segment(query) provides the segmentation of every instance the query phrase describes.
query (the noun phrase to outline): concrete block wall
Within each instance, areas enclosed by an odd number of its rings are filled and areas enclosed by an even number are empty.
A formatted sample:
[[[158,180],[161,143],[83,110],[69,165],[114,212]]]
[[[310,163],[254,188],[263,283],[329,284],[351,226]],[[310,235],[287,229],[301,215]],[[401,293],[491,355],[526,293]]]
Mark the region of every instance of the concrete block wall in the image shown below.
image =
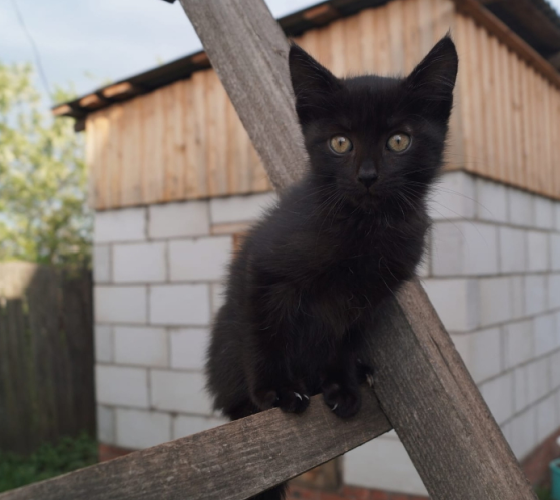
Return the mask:
[[[212,410],[203,389],[202,365],[211,318],[221,304],[222,282],[236,233],[242,232],[275,197],[272,193],[100,212],[96,215],[94,261],[96,312],[97,389],[100,441],[128,448],[141,448],[197,432],[224,422]],[[424,286],[471,373],[518,458],[522,459],[560,425],[560,203],[460,172],[445,173],[431,200],[433,222],[426,259],[419,270]],[[427,494],[397,435],[390,433],[347,454],[344,459],[344,479],[349,485],[401,492],[412,495]]]
[[[429,240],[429,251],[421,270],[423,284],[464,361],[517,457],[522,460],[540,443],[560,426],[560,203],[461,172],[452,172],[444,175],[431,200],[433,224]],[[348,484],[418,495],[428,495],[396,434],[392,432],[345,455],[345,479]]]
[[[226,198],[97,212],[95,218],[94,247],[96,380],[98,411],[98,435],[102,443],[133,449],[151,446],[210,428],[225,421],[212,412],[210,401],[204,390],[203,366],[211,319],[221,304],[222,283],[231,255],[235,235],[246,228],[275,199],[272,193]]]

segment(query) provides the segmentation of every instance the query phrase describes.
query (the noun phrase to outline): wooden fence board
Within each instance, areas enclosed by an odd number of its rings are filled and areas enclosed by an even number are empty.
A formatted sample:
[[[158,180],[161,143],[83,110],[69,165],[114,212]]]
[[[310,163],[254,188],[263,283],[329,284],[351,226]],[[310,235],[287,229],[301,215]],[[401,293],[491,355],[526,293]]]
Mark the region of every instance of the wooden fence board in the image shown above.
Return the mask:
[[[97,500],[162,500],[241,500],[281,483],[354,448],[390,430],[391,426],[382,412],[372,390],[363,388],[363,409],[357,416],[346,420],[338,419],[324,403],[321,396],[314,397],[306,413],[302,415],[287,414],[275,409],[190,436],[23,488],[0,494],[0,500],[74,500],[78,499]]]
[[[33,451],[44,442],[54,442],[65,436],[75,436],[82,432],[95,433],[95,410],[93,376],[93,331],[91,277],[88,271],[75,274],[27,263],[0,263],[0,449],[25,454]]]

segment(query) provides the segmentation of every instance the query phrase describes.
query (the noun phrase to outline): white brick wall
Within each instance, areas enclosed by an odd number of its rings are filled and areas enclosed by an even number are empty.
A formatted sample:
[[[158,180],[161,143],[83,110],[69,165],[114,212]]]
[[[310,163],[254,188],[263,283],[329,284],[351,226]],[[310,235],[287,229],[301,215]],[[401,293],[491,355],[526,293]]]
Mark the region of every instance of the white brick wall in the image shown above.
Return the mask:
[[[171,440],[171,416],[167,413],[163,413],[150,411],[119,408],[116,411],[116,444],[121,447],[132,449],[138,449],[151,447]]]
[[[218,224],[239,222],[254,221],[267,209],[275,204],[278,197],[272,192],[247,196],[236,196],[220,198],[215,198],[210,200],[210,216],[212,224]]]
[[[240,231],[276,200],[272,193],[100,212],[96,214],[94,259],[98,418],[98,431],[101,442],[138,449],[198,432],[224,422],[214,414],[204,387],[203,366],[212,317],[223,303],[225,269],[230,260],[233,233]],[[435,222],[429,239],[427,256],[420,272],[423,284],[472,375],[519,458],[524,458],[551,429],[560,426],[560,203],[460,172],[445,173],[431,197],[430,210]],[[421,495],[426,491],[394,432],[345,455],[345,480],[351,484]]]
[[[94,221],[94,242],[97,244],[130,241],[140,241],[146,239],[146,208],[128,208],[126,209],[97,212]]]
[[[168,347],[167,332],[162,328],[136,327],[114,326],[115,359],[115,363],[122,365],[130,364],[135,365],[164,367],[168,367]]]
[[[150,323],[157,325],[207,325],[210,321],[210,299],[209,288],[207,284],[195,284],[191,285],[171,285],[155,286],[151,288],[150,299]]]
[[[232,238],[229,236],[215,236],[213,237],[173,241],[169,242],[170,276],[171,281],[218,281],[223,279],[225,275],[227,266],[231,260],[232,246]]]
[[[208,235],[210,227],[209,217],[208,202],[202,201],[194,201],[186,203],[173,203],[149,206],[148,217],[149,221],[148,234],[150,238],[169,238]]]
[[[123,286],[119,287],[95,286],[94,293],[95,319],[97,323],[125,323],[142,324],[147,321],[147,289],[143,286]]]
[[[149,243],[127,244],[118,244],[113,246],[113,281],[116,283],[141,283],[164,282],[167,274],[166,267],[166,247],[165,243],[157,242]]]
[[[151,404],[155,409],[160,410],[207,415],[211,414],[211,403],[209,398],[205,391],[205,381],[202,373],[191,373],[175,371],[153,370],[150,375],[151,397]]]
[[[97,365],[96,370],[96,398],[98,403],[118,406],[122,405],[134,407],[148,408],[148,398],[147,371],[144,369],[123,367],[119,366]]]

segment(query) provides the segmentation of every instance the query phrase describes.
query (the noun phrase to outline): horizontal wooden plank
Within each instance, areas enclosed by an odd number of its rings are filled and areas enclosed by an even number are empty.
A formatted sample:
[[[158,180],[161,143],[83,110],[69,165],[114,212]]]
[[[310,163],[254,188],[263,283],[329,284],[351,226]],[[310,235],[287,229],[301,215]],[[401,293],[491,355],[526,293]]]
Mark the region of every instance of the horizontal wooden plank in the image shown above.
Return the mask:
[[[307,411],[301,415],[287,414],[275,409],[240,420],[197,434],[134,453],[120,458],[2,494],[0,500],[117,500],[122,499],[153,500],[242,500],[285,481],[346,452],[390,430],[391,426],[381,410],[372,390],[363,388],[363,410],[355,417],[345,420],[336,417],[319,396],[314,397]]]

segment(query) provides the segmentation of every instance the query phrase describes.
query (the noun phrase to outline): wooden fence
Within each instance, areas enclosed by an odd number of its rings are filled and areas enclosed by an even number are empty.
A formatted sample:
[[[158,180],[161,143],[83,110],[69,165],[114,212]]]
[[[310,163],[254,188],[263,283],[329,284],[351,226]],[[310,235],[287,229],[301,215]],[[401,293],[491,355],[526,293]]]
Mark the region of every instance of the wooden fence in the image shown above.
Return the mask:
[[[45,442],[53,442],[64,436],[75,436],[81,432],[95,433],[95,409],[93,375],[92,294],[91,275],[89,271],[71,272],[25,263],[0,263],[0,450],[22,453],[29,453]]]
[[[315,396],[308,411],[301,415],[286,415],[277,410],[271,410],[195,435],[135,453],[119,459],[1,495],[0,500],[140,499],[241,500],[274,486],[335,457],[394,427],[402,441],[433,500],[527,500],[536,498],[510,449],[423,290],[416,281],[405,285],[397,296],[386,302],[370,348],[364,355],[375,369],[374,395],[370,389],[364,393],[364,406],[356,417],[340,421]],[[219,2],[204,0],[180,0],[194,26],[218,75],[275,185],[281,188],[297,177],[298,168],[304,160],[297,145],[301,143],[301,133],[296,121],[290,90],[287,62],[288,44],[282,32],[271,16],[262,0],[226,0]]]

